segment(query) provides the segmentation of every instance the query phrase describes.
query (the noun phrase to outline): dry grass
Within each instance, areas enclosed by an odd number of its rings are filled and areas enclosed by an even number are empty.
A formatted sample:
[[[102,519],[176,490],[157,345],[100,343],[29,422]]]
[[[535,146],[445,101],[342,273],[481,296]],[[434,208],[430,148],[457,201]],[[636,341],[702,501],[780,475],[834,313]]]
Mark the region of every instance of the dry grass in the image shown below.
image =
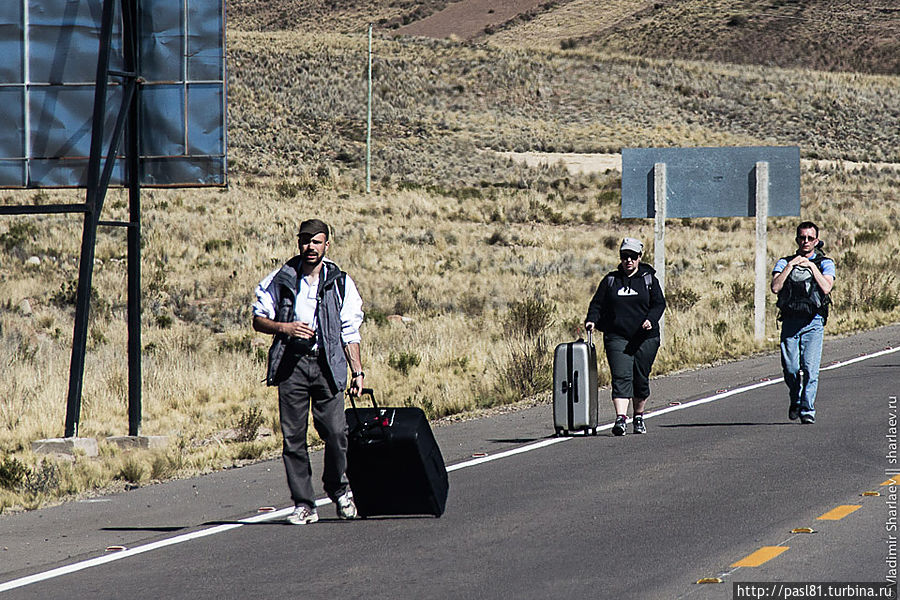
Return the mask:
[[[0,220],[0,507],[29,507],[98,487],[131,485],[228,466],[279,452],[278,434],[250,439],[248,422],[278,432],[275,394],[261,383],[267,339],[249,329],[253,286],[292,253],[296,225],[304,216],[319,215],[335,227],[332,257],[356,278],[365,301],[364,360],[369,381],[386,403],[422,406],[432,418],[510,401],[544,390],[547,349],[574,336],[601,275],[615,265],[617,242],[626,234],[652,239],[651,221],[618,219],[618,175],[573,176],[560,166],[528,169],[485,149],[590,152],[649,145],[800,144],[804,156],[900,162],[896,110],[900,94],[896,77],[830,74],[619,57],[586,52],[542,52],[423,41],[378,40],[374,193],[363,193],[364,45],[362,36],[229,32],[231,187],[227,190],[146,190],[143,229],[144,434],[172,436],[167,452],[126,452],[102,443],[100,459],[41,459],[30,452],[30,441],[62,434],[81,226],[71,215],[19,217]],[[775,348],[775,340],[754,344],[747,282],[751,279],[753,226],[749,219],[699,219],[669,223],[669,340],[656,363],[661,373]],[[803,173],[803,216],[819,222],[839,269],[830,333],[838,334],[898,321],[900,286],[896,280],[899,179],[895,171],[865,167],[858,172],[813,165]],[[102,438],[127,430],[125,342],[125,242],[122,232],[103,230],[98,243],[81,434]],[[512,333],[526,324],[509,309],[528,299],[548,316],[546,326],[523,338]],[[792,251],[793,219],[770,220],[770,260]],[[8,193],[5,203],[78,201],[72,192]],[[127,204],[121,191],[108,198],[104,218],[124,219]],[[393,313],[409,317],[404,324],[387,320]],[[768,327],[774,337],[774,313],[770,305]]]

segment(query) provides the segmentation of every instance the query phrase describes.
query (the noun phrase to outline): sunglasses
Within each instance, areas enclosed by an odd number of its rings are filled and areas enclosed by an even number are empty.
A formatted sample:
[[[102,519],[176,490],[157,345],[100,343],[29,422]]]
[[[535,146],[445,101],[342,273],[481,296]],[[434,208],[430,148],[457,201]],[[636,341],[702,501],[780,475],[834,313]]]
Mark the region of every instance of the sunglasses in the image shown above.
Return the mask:
[[[799,242],[803,242],[812,241],[816,240],[818,238],[811,236],[797,236],[796,240]]]
[[[628,252],[630,253],[620,253],[620,259],[623,260],[630,260],[634,261],[638,260],[639,256],[639,254]]]

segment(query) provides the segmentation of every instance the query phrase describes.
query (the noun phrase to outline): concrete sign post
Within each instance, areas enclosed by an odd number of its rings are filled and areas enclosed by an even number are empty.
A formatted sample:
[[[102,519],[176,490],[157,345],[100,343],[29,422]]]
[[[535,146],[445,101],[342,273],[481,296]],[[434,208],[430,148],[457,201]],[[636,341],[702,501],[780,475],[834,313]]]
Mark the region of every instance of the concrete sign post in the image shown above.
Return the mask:
[[[767,223],[769,203],[769,164],[765,162],[757,162],[755,167],[756,181],[756,241],[754,301],[754,332],[756,341],[760,342],[765,339],[765,310],[768,285],[768,277],[769,267],[767,263]]]
[[[655,163],[653,172],[654,192],[654,267],[661,289],[665,293],[665,224],[667,203],[666,182],[666,163]],[[665,315],[663,315],[659,322],[661,344],[664,339],[664,325]]]

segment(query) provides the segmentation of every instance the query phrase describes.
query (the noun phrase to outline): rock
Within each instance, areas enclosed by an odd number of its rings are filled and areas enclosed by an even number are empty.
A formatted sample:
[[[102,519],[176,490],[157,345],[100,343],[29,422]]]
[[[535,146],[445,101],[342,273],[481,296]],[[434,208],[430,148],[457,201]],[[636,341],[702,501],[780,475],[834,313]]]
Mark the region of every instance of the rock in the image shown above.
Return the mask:
[[[388,315],[386,318],[388,322],[393,323],[400,323],[405,324],[414,322],[414,318],[395,314],[393,315]]]
[[[96,457],[98,454],[98,446],[96,438],[78,438],[56,438],[37,440],[32,443],[32,451],[37,454],[73,455],[77,452],[81,452],[90,457]]]
[[[168,444],[169,436],[107,436],[106,441],[119,447],[126,450],[131,449],[165,449]]]
[[[18,310],[22,315],[27,316],[33,316],[33,310],[29,300],[26,298],[21,301],[18,306]]]
[[[31,256],[25,262],[26,266],[31,267],[37,267],[41,265],[41,259],[37,256]]]

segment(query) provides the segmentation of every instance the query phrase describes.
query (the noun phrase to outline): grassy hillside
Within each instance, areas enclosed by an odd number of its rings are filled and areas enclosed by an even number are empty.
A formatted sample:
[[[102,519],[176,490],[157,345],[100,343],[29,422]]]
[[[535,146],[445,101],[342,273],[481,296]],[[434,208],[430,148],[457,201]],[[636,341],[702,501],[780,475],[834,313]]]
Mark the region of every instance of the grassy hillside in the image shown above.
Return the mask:
[[[230,187],[225,190],[154,190],[145,192],[143,269],[144,433],[170,435],[172,444],[165,452],[125,452],[102,442],[99,460],[43,458],[30,453],[31,440],[62,435],[81,221],[66,214],[0,219],[0,509],[28,507],[104,486],[117,488],[229,466],[277,454],[280,448],[274,392],[260,383],[268,338],[251,332],[249,307],[255,283],[292,254],[297,223],[318,215],[334,226],[333,258],[353,275],[365,299],[364,360],[368,381],[388,404],[420,406],[434,419],[526,399],[546,400],[552,346],[575,336],[591,294],[604,273],[615,266],[617,244],[625,234],[652,239],[652,221],[618,218],[620,180],[617,173],[573,176],[559,166],[529,169],[499,156],[493,150],[607,152],[630,146],[799,144],[804,158],[900,162],[898,77],[728,65],[599,53],[588,47],[545,50],[376,36],[372,194],[364,193],[365,37],[349,25],[362,19],[353,7],[329,12],[326,3],[232,3],[228,36]],[[753,222],[735,218],[674,220],[668,224],[668,341],[656,363],[659,374],[774,349],[777,323],[770,303],[767,322],[770,338],[759,345],[752,340]],[[864,165],[854,170],[824,161],[803,169],[802,216],[818,221],[840,270],[829,334],[842,334],[900,319],[900,240],[900,178],[896,169]],[[126,432],[124,233],[103,229],[97,249],[81,434],[101,438]],[[271,17],[271,9],[286,10],[311,27],[327,14],[354,34],[235,29]],[[794,219],[770,219],[769,261],[791,251]],[[3,203],[75,202],[78,192],[4,192]],[[104,219],[125,218],[127,199],[116,190],[107,201]],[[395,2],[378,18],[392,19],[411,6]]]
[[[900,75],[900,8],[887,0],[860,0],[852,3],[841,0],[618,0],[609,3],[592,0],[547,0],[538,8],[527,11],[503,25],[490,27],[476,40],[496,45],[541,48],[585,48],[653,58],[672,58],[820,70]],[[361,33],[370,22],[385,33],[443,9],[448,0],[372,2],[338,2],[286,0],[265,3],[259,0],[231,0],[227,6],[233,30]]]
[[[896,78],[679,62],[607,56],[584,51],[546,52],[455,44],[447,41],[378,39],[374,67],[374,167],[377,177],[446,185],[515,184],[524,177],[508,165],[480,152],[484,148],[521,151],[616,152],[622,147],[688,145],[800,145],[804,157],[874,161],[900,162],[897,140],[900,96]],[[365,154],[366,42],[363,35],[339,36],[283,32],[267,34],[234,33],[230,38],[231,57],[230,130],[234,166],[238,171],[264,174],[295,173],[331,163],[342,169],[359,169]]]

